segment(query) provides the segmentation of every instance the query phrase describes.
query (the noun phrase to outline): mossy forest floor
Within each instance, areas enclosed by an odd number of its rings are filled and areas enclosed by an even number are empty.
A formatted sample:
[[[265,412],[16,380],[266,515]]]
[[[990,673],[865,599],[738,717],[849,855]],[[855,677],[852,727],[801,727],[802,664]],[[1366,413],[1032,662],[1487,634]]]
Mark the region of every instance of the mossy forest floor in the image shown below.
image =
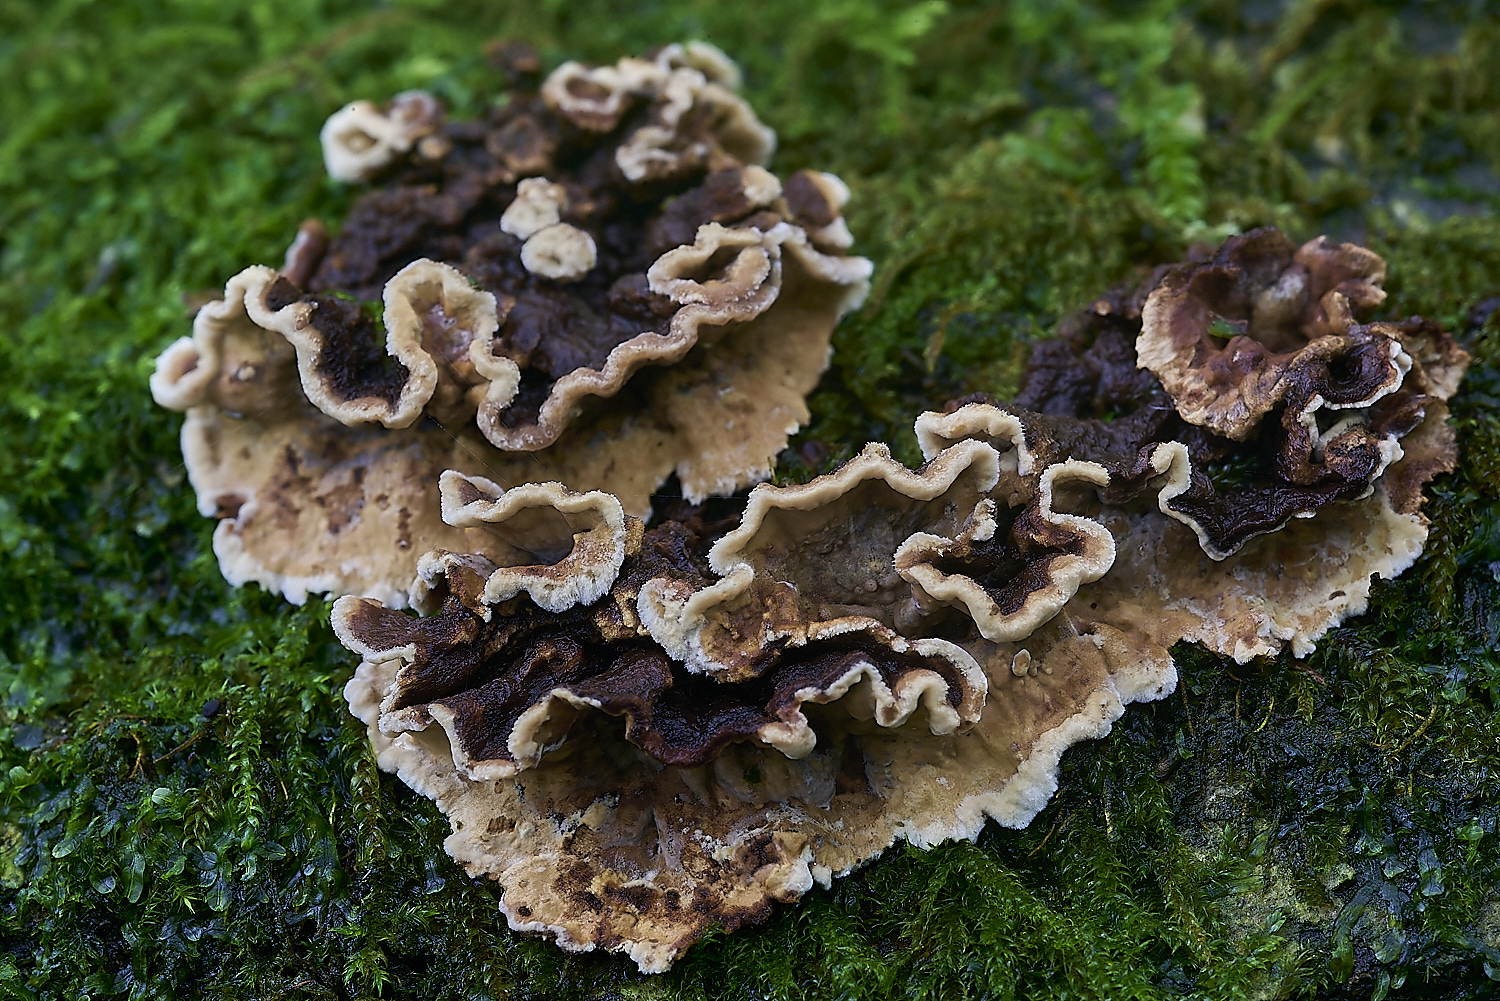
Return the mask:
[[[474,998],[1471,998],[1500,992],[1500,231],[1500,12],[1486,2],[948,0],[659,0],[399,0],[0,0],[0,944],[0,993],[28,997]],[[834,363],[813,399],[814,420],[782,457],[778,476],[803,479],[878,438],[912,461],[911,416],[962,393],[1012,393],[1028,344],[1099,290],[1255,224],[1367,242],[1389,261],[1387,314],[1439,317],[1478,358],[1455,405],[1462,468],[1429,489],[1434,530],[1426,557],[1309,657],[1236,665],[1181,647],[1181,690],[1163,703],[1132,707],[1109,738],[1067,752],[1059,795],[1031,826],[925,852],[901,848],[754,929],[704,940],[668,975],[645,979],[620,957],[571,955],[506,930],[493,885],[467,877],[440,849],[447,825],[430,803],[379,772],[339,693],[354,661],[332,638],[323,600],[302,607],[222,581],[179,458],[179,416],[154,407],[145,385],[156,353],[189,328],[183,303],[253,262],[275,263],[302,217],[340,218],[351,192],[325,179],[316,136],[323,119],[344,101],[425,86],[465,117],[498,93],[479,46],[499,35],[530,39],[548,62],[609,59],[675,39],[708,38],[742,62],[750,100],[783,139],[774,167],[836,170],[854,189],[848,222],[878,276],[868,304],[838,329]]]

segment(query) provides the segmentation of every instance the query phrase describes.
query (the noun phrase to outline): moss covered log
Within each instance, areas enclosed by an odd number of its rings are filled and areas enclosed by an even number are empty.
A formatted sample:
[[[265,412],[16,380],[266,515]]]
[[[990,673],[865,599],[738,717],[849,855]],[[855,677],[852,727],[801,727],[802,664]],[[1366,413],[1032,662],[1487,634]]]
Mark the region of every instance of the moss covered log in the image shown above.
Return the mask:
[[[1395,3],[1015,0],[769,0],[753,4],[319,0],[0,0],[0,619],[0,993],[18,997],[1219,998],[1471,998],[1500,994],[1500,117],[1500,18],[1478,0]],[[301,218],[340,219],[352,192],[325,177],[316,134],[327,115],[346,101],[429,88],[460,118],[475,114],[502,88],[479,43],[498,36],[529,39],[550,67],[570,57],[604,61],[684,37],[715,41],[746,69],[746,96],[782,139],[773,167],[835,170],[853,188],[848,224],[877,271],[870,302],[837,328],[835,361],[812,400],[814,419],[778,461],[778,481],[804,480],[878,439],[914,462],[913,414],[970,392],[1012,395],[1030,343],[1104,289],[1258,224],[1364,242],[1389,262],[1387,315],[1424,315],[1444,322],[1477,357],[1454,407],[1461,467],[1429,490],[1434,533],[1422,561],[1397,582],[1377,582],[1371,611],[1326,638],[1315,655],[1235,665],[1182,646],[1178,694],[1130,710],[1109,738],[1067,752],[1060,793],[1031,826],[925,852],[900,848],[752,930],[710,937],[668,974],[644,979],[622,958],[571,955],[506,930],[493,884],[468,877],[440,848],[449,826],[430,803],[379,771],[339,692],[353,668],[317,599],[303,607],[223,582],[180,463],[177,416],[153,406],[146,384],[154,356],[188,328],[187,312],[247,263],[276,263]]]

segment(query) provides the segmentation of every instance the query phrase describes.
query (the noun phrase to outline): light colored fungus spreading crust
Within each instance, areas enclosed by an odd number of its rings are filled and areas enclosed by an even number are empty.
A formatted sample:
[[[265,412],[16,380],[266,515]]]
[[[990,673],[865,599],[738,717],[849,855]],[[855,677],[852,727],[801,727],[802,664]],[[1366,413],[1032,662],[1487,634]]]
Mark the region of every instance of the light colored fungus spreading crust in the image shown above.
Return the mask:
[[[567,63],[540,84],[521,70],[508,101],[473,122],[445,122],[440,103],[419,91],[400,95],[384,110],[360,101],[335,114],[322,134],[328,167],[337,179],[373,182],[333,237],[313,219],[299,231],[280,273],[257,265],[230,279],[223,299],[202,309],[193,332],[161,355],[151,387],[159,404],[187,413],[182,446],[202,512],[221,518],[214,545],[231,582],[258,582],[300,603],[310,591],[366,595],[400,605],[422,552],[455,544],[455,530],[439,518],[437,477],[448,468],[511,485],[554,479],[578,490],[607,489],[634,515],[646,515],[653,491],[674,472],[691,499],[735,491],[769,475],[773,458],[808,415],[805,400],[829,360],[831,328],[864,297],[871,263],[852,256],[839,212],[848,191],[832,176],[804,170],[783,182],[760,165],[774,150],[774,136],[734,92],[738,73],[718,49],[697,42],[598,69]],[[532,53],[508,51],[508,70],[537,66]]]
[[[1272,230],[1233,239],[1211,259],[1163,270],[1136,294],[1110,293],[1036,349],[1015,404],[970,398],[915,422],[926,465],[911,471],[876,443],[835,471],[801,486],[755,488],[737,517],[714,521],[703,507],[647,528],[612,497],[540,483],[515,492],[458,472],[443,478],[443,514],[466,545],[426,556],[412,592],[419,619],[367,598],[342,598],[333,615],[338,636],[364,659],[345,691],[386,769],[438,804],[454,826],[445,848],[472,872],[499,880],[511,927],[550,934],[566,949],[625,951],[646,971],[663,970],[710,926],[733,929],[865,862],[901,837],[917,845],[976,836],[987,819],[1024,827],[1054,793],[1062,750],[1107,732],[1129,702],[1161,698],[1177,684],[1170,646],[1188,639],[1242,662],[1288,648],[1301,657],[1344,618],[1366,608],[1373,576],[1394,577],[1416,560],[1426,539],[1421,487],[1456,460],[1444,402],[1455,392],[1468,358],[1439,328],[1420,320],[1359,325],[1354,312],[1379,302],[1383,263],[1368,251],[1318,240],[1297,249]],[[1266,379],[1239,361],[1252,355],[1282,374]]]

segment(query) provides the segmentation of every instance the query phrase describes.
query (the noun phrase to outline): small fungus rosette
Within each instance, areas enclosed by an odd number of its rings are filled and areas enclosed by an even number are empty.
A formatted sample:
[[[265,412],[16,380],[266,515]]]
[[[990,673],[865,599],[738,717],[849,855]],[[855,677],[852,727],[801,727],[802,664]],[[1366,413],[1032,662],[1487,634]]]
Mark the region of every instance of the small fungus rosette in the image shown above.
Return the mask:
[[[302,225],[278,272],[257,265],[230,279],[223,299],[202,309],[193,332],[162,354],[151,386],[159,404],[188,413],[182,444],[202,510],[225,518],[215,545],[232,581],[257,581],[299,601],[310,591],[367,594],[398,603],[422,553],[452,541],[437,509],[436,476],[450,468],[512,484],[553,479],[578,490],[607,489],[634,515],[646,515],[653,490],[675,472],[690,499],[731,492],[768,476],[774,456],[808,415],[805,399],[828,362],[832,326],[865,295],[871,263],[845,253],[851,243],[840,213],[848,190],[832,175],[802,170],[784,182],[764,167],[775,138],[734,91],[738,73],[718,49],[694,42],[600,68],[565,63],[539,84],[536,57],[522,46],[499,47],[513,90],[477,121],[450,121],[431,95],[407,92],[384,107],[357,101],[333,115],[322,134],[331,175],[367,185],[335,234],[315,219]],[[271,545],[280,532],[301,545]]]
[[[1004,457],[987,442],[957,443],[914,471],[874,444],[837,471],[801,486],[755,488],[737,517],[713,519],[703,507],[646,527],[609,495],[538,483],[508,491],[480,478],[449,472],[442,481],[445,518],[469,534],[466,551],[427,554],[411,593],[420,618],[367,598],[341,598],[333,610],[336,633],[363,661],[346,690],[352,711],[365,722],[382,766],[437,802],[454,826],[445,848],[472,872],[498,879],[512,927],[551,934],[565,949],[626,951],[645,971],[662,970],[712,925],[733,929],[872,858],[900,837],[921,845],[977,835],[987,818],[1024,826],[1055,790],[1058,756],[1071,743],[1104,733],[1130,700],[1157,697],[1172,686],[1170,659],[1127,663],[1113,634],[1082,635],[1054,618],[1082,586],[1106,573],[1115,556],[1113,539],[1097,521],[1053,509],[1061,499],[1083,499],[1105,476],[1095,463],[1061,463],[998,496]]]
[[[1412,447],[1417,452],[1389,482],[1399,510],[1412,514],[1420,500],[1421,481],[1451,467],[1455,448],[1445,424],[1446,400],[1455,391],[1468,357],[1438,326],[1420,318],[1360,323],[1356,316],[1383,302],[1384,261],[1370,250],[1320,237],[1298,247],[1275,229],[1262,229],[1229,240],[1208,260],[1168,269],[1144,301],[1136,346],[1140,366],[1157,376],[1178,415],[1200,435],[1199,465],[1240,466],[1241,496],[1228,498],[1202,474],[1183,478],[1163,504],[1198,530],[1208,549],[1226,556],[1252,535],[1275,530],[1290,517],[1310,517],[1324,505],[1367,497]]]
[[[1456,389],[1469,356],[1436,325],[1419,317],[1365,324],[1344,323],[1357,303],[1375,303],[1385,264],[1369,250],[1316,239],[1298,249],[1276,230],[1260,230],[1230,240],[1208,260],[1162,268],[1136,291],[1108,293],[1060,327],[1058,338],[1037,343],[1015,402],[1005,407],[1013,441],[1023,426],[1031,449],[1052,462],[1063,456],[1100,461],[1111,473],[1105,503],[1122,503],[1152,484],[1161,511],[1190,525],[1209,557],[1224,560],[1253,539],[1342,502],[1367,498],[1382,484],[1399,514],[1417,513],[1423,484],[1452,467],[1456,453],[1445,402]],[[1246,313],[1234,306],[1253,297],[1275,316],[1314,316],[1302,326],[1273,332],[1242,319],[1226,320],[1204,303],[1210,299],[1233,317]],[[934,419],[922,433],[929,453],[951,440]],[[1265,343],[1244,334],[1219,343],[1234,326],[1260,331]],[[1162,333],[1174,323],[1179,337],[1169,352]],[[998,404],[989,397],[958,400],[950,409],[969,403]],[[1340,318],[1342,333],[1328,333],[1329,316]],[[1282,304],[1277,295],[1292,296],[1300,312]],[[1307,304],[1324,285],[1316,310]],[[956,417],[953,435],[968,433]]]
[[[1358,324],[1351,317],[1380,300],[1384,263],[1368,250],[1318,239],[1297,248],[1273,229],[1233,238],[1206,260],[1162,268],[1137,290],[1110,293],[1061,325],[1058,338],[1036,344],[1014,404],[972,397],[918,419],[917,434],[926,455],[974,437],[1013,449],[1021,470],[1067,459],[1096,462],[1109,474],[1089,511],[1113,532],[1120,555],[1114,571],[1092,589],[1099,618],[1134,630],[1152,651],[1189,638],[1242,662],[1285,647],[1304,657],[1330,628],[1366,607],[1373,575],[1394,578],[1419,556],[1429,529],[1420,509],[1423,486],[1457,460],[1446,401],[1456,390],[1469,357],[1437,325],[1419,318]],[[1220,344],[1218,322],[1250,331]],[[1164,329],[1179,334],[1171,353],[1163,345]],[[1245,360],[1258,357],[1270,376]]]

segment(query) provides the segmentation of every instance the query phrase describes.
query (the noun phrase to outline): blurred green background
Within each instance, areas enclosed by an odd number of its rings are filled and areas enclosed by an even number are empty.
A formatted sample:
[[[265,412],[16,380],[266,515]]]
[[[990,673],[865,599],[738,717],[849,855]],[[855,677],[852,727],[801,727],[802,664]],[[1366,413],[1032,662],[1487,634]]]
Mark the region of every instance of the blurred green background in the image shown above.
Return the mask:
[[[0,0],[0,550],[0,993],[23,998],[567,998],[1468,998],[1500,995],[1500,653],[1500,10],[1485,2],[941,0],[659,0],[655,2],[422,0],[373,4],[326,0]],[[342,102],[427,87],[461,119],[500,97],[480,44],[491,37],[527,38],[550,67],[567,58],[607,61],[669,41],[704,37],[741,61],[749,100],[782,137],[773,169],[832,169],[853,188],[848,223],[877,270],[870,302],[838,328],[834,363],[812,401],[815,418],[778,463],[778,478],[810,477],[877,438],[914,460],[913,414],[967,392],[1012,393],[1029,343],[1103,288],[1255,224],[1367,242],[1389,261],[1387,314],[1439,317],[1478,357],[1455,407],[1462,468],[1431,487],[1429,553],[1400,581],[1378,584],[1371,612],[1326,638],[1315,656],[1235,665],[1182,646],[1178,695],[1130,710],[1109,738],[1067,752],[1059,795],[1031,826],[925,852],[901,848],[753,930],[705,939],[668,975],[646,979],[616,956],[573,956],[506,930],[492,885],[469,878],[440,849],[448,826],[430,803],[379,772],[339,694],[354,661],[332,638],[323,601],[302,607],[223,583],[179,459],[176,415],[154,408],[145,384],[156,353],[189,328],[184,302],[254,262],[276,263],[302,217],[339,219],[352,194],[324,177],[316,132]]]

